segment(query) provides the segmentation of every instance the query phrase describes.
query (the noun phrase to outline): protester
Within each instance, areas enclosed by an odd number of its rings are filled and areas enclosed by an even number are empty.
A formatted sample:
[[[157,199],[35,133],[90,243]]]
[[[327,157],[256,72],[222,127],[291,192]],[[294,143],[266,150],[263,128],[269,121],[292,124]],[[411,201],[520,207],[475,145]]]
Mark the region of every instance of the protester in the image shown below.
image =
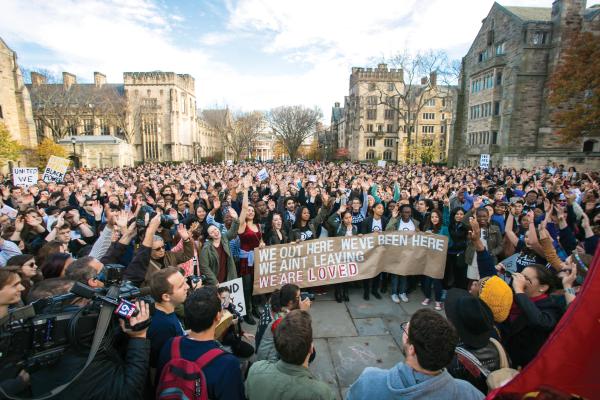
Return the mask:
[[[221,349],[222,353],[202,368],[206,381],[209,399],[219,400],[244,400],[245,398],[242,374],[238,360],[234,355],[227,353],[215,339],[215,330],[221,319],[222,313],[221,301],[214,287],[207,286],[194,291],[189,294],[184,304],[185,314],[185,326],[190,329],[188,336],[168,340],[162,348],[158,361],[158,374],[160,378],[157,383],[160,396],[161,385],[165,384],[163,378],[170,371],[169,363],[175,359],[183,359],[193,362],[197,360],[204,354],[214,349]]]
[[[274,340],[276,349],[280,357],[279,361],[259,361],[253,364],[250,370],[245,384],[246,394],[249,400],[258,400],[270,398],[284,400],[318,400],[335,399],[335,395],[329,386],[315,378],[308,368],[309,360],[314,350],[311,317],[306,311],[298,310],[291,310],[276,328]]]
[[[245,275],[247,317],[251,322],[254,306],[267,302],[255,337],[258,359],[279,360],[274,334],[288,312],[311,302],[301,299],[299,287],[289,284],[269,297],[252,296],[252,281],[258,262],[252,259],[255,250],[296,241],[315,240],[328,236],[370,235],[381,230],[423,231],[428,234],[449,236],[443,280],[392,274],[390,294],[394,303],[416,301],[409,293],[419,281],[426,299],[434,300],[435,309],[443,309],[444,290],[468,289],[473,297],[462,301],[492,312],[494,329],[490,330],[488,311],[478,314],[476,325],[486,336],[500,338],[515,368],[529,364],[552,333],[566,307],[575,307],[600,237],[600,175],[596,172],[561,173],[568,169],[555,166],[526,169],[397,165],[379,167],[370,163],[305,162],[301,163],[177,164],[145,164],[135,167],[95,169],[68,172],[60,182],[40,182],[26,189],[13,186],[11,177],[0,177],[0,271],[18,270],[24,291],[20,291],[16,304],[68,292],[75,280],[101,293],[107,264],[124,265],[123,278],[139,287],[151,285],[154,274],[177,267],[185,272],[169,276],[182,276],[205,275],[204,283],[212,286]],[[135,398],[142,393],[148,366],[145,341],[119,342],[119,351],[103,353],[101,359],[115,357],[116,364],[102,363],[100,368],[116,366],[116,374],[103,376],[119,380],[128,350],[132,351],[135,384],[126,392]],[[66,380],[83,364],[84,352],[65,356],[78,365],[44,380],[41,391]],[[387,290],[387,278],[384,274],[365,281],[363,294],[376,297]],[[333,287],[326,285],[314,292],[333,291],[335,300],[347,302],[351,281]],[[459,328],[462,349],[478,356],[491,348],[471,342]],[[244,351],[231,347],[241,358],[249,353],[245,333],[236,324],[233,344],[246,344]],[[175,316],[169,311],[178,291],[161,293],[169,321]],[[80,298],[66,301],[64,306],[77,309],[88,300]],[[236,396],[244,392],[240,377]],[[264,167],[268,177],[256,177]],[[2,266],[19,254],[6,270]],[[181,339],[183,348],[193,339]],[[169,337],[182,334],[177,328]],[[481,380],[474,382],[482,390]]]
[[[147,336],[151,343],[150,364],[151,368],[156,368],[159,354],[167,340],[177,336],[181,336],[185,335],[185,331],[175,312],[176,307],[181,306],[185,301],[189,290],[186,280],[179,270],[175,267],[167,267],[155,273],[150,280],[150,288],[152,297],[155,301],[155,310],[152,316],[151,326],[148,329]]]
[[[458,337],[452,325],[442,316],[434,311],[426,309],[420,309],[412,316],[409,322],[402,325],[402,350],[405,356],[405,362],[401,362],[391,369],[387,370],[370,367],[366,368],[355,382],[349,388],[345,400],[372,398],[381,400],[399,398],[462,399],[483,399],[484,395],[469,383],[452,377],[445,368],[451,361],[454,355],[454,350],[458,342]]]
[[[275,295],[279,311],[274,315],[271,322],[266,326],[264,331],[260,337],[256,347],[257,352],[256,357],[257,360],[262,360],[275,361],[279,359],[279,355],[274,344],[274,334],[277,327],[289,312],[296,309],[300,309],[306,311],[310,309],[311,303],[310,299],[301,299],[300,289],[297,285],[291,284],[285,284],[280,290],[273,293],[271,300]]]

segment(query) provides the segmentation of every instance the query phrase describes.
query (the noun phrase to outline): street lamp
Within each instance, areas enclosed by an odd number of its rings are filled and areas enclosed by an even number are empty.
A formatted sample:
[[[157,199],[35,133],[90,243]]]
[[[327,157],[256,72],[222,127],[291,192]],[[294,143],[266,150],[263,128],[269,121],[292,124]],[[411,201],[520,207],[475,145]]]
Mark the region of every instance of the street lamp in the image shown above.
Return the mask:
[[[73,147],[73,160],[74,166],[77,170],[79,167],[79,161],[76,152],[76,145],[77,141],[76,137],[72,136],[71,138],[71,142]]]

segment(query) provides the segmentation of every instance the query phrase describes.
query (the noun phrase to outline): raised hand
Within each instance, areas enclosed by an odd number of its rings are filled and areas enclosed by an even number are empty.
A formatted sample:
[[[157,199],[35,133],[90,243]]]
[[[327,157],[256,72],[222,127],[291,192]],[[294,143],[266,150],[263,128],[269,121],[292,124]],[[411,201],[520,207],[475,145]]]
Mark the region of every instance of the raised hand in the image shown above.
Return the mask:
[[[229,213],[233,219],[238,219],[238,214],[233,207],[229,207],[228,210]]]
[[[93,202],[92,209],[92,210],[95,216],[99,218],[102,216],[103,208],[99,201],[97,200]]]
[[[186,229],[184,224],[179,224],[177,228],[177,231],[180,236],[184,241],[189,239],[189,234],[187,230]]]

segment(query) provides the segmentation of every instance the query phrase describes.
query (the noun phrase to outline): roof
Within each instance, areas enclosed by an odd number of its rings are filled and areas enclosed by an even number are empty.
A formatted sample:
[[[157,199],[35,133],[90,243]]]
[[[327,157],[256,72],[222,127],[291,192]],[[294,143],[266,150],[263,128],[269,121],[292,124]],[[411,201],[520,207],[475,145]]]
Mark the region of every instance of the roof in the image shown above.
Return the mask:
[[[100,135],[96,136],[88,135],[84,135],[80,136],[68,136],[58,140],[58,144],[72,144],[71,139],[74,137],[76,140],[76,144],[116,144],[125,143],[125,141],[119,138],[113,136],[107,135]]]
[[[230,122],[229,120],[230,114],[229,109],[212,109],[208,110],[202,110],[202,119],[212,127],[214,128],[218,128],[222,126],[226,126]]]
[[[501,6],[504,8],[515,16],[523,21],[551,21],[551,8],[541,7],[525,7],[505,6]]]
[[[71,86],[69,90],[65,90],[63,83],[56,83],[44,84],[33,86],[31,83],[26,85],[30,93],[32,104],[34,108],[38,105],[52,101],[53,102],[58,98],[64,98],[70,104],[98,104],[111,99],[119,98],[124,96],[124,84],[105,84],[98,88],[95,84],[82,84],[76,83]]]

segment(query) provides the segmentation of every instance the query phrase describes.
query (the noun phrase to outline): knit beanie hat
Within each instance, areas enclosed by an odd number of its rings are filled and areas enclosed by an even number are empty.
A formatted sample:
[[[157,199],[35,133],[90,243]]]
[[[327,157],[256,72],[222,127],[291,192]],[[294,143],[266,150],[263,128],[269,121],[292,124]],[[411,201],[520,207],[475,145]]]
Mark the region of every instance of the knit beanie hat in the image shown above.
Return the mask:
[[[493,313],[494,321],[498,323],[505,321],[509,315],[513,300],[513,292],[507,283],[497,276],[491,276],[480,280],[479,298],[486,303]]]

